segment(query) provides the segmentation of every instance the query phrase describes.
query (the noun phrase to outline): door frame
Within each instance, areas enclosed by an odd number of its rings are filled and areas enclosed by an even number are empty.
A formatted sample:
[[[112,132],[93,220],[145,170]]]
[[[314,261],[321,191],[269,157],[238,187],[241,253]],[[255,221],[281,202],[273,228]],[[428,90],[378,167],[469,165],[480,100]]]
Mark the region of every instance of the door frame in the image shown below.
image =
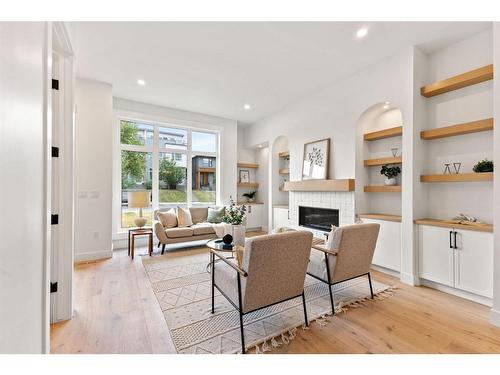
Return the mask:
[[[58,129],[54,129],[57,133],[49,148],[53,146],[59,148],[59,157],[55,159],[51,157],[50,163],[59,163],[57,181],[51,181],[51,185],[56,183],[58,187],[58,194],[51,199],[58,200],[54,206],[58,208],[58,212],[51,212],[60,216],[57,230],[51,241],[50,251],[52,252],[52,242],[58,246],[58,250],[54,252],[54,257],[50,259],[50,272],[48,276],[51,280],[58,283],[58,292],[50,294],[50,323],[71,319],[73,310],[72,299],[73,266],[74,260],[74,123],[75,106],[74,101],[74,68],[73,51],[68,31],[64,22],[52,22],[52,40],[51,57],[57,56],[57,77],[59,81],[59,112],[53,116],[58,116]],[[52,68],[49,72],[52,76]],[[52,170],[49,175],[52,177]]]

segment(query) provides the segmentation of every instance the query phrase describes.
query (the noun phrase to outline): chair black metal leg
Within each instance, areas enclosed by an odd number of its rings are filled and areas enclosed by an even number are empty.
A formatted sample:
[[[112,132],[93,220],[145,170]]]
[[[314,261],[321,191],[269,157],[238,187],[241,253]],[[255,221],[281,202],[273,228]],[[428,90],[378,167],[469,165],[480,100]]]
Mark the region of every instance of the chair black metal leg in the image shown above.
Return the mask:
[[[371,298],[374,299],[373,289],[372,284],[371,277],[370,273],[368,273],[369,287],[370,285]]]
[[[157,247],[159,248],[161,243],[159,240]]]
[[[211,274],[212,278],[211,293],[211,299],[212,307],[211,311],[213,315],[214,312],[214,296],[215,288],[214,284],[215,280],[214,281],[215,267],[215,257],[213,253],[211,253]]]
[[[237,276],[238,294],[238,304],[239,308],[240,326],[241,343],[242,349],[242,354],[245,354],[245,350],[244,329],[243,320],[242,305],[241,284],[241,278],[239,272]]]
[[[304,311],[304,315],[305,323],[306,327],[308,327],[308,320],[306,306],[305,294],[303,290],[302,295],[303,307]]]
[[[332,309],[332,315],[335,315],[335,309],[334,304],[333,295],[330,282],[331,282],[329,265],[328,256],[327,252],[326,254],[325,252],[325,261],[327,273],[328,287],[330,296],[330,300]]]
[[[161,253],[163,256],[164,253],[166,244],[162,244],[162,249]]]

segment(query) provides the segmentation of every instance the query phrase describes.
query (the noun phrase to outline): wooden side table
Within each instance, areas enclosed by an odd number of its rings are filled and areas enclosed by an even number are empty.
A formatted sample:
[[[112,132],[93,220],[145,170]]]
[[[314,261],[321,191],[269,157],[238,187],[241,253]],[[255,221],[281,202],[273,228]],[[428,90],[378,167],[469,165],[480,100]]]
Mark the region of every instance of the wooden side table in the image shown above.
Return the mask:
[[[153,247],[153,232],[152,228],[135,228],[133,229],[129,229],[128,234],[128,255],[131,256],[132,260],[134,259],[135,241],[135,237],[138,236],[144,235],[148,235],[149,239],[148,250],[150,256],[152,255]]]

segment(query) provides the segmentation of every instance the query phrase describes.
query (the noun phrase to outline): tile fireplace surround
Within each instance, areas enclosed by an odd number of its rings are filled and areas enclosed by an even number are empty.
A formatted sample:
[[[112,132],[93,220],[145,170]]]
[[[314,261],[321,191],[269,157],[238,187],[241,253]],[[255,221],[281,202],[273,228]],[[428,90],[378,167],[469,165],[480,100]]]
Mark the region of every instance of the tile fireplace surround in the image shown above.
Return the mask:
[[[298,228],[299,216],[298,207],[302,206],[337,209],[339,210],[339,226],[354,224],[355,220],[355,209],[354,205],[355,199],[355,192],[309,192],[291,191],[289,194],[289,199],[290,219],[293,226]],[[322,238],[324,232],[317,230],[306,228],[313,232],[315,237]]]

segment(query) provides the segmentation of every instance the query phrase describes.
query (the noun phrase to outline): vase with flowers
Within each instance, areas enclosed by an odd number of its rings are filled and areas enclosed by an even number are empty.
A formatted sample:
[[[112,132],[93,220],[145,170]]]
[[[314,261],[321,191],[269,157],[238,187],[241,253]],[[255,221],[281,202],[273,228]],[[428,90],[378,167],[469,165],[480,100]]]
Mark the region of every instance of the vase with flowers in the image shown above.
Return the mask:
[[[237,205],[231,197],[230,200],[230,205],[226,207],[225,214],[223,217],[222,221],[227,224],[226,229],[227,234],[232,234],[234,241],[234,245],[244,246],[245,238],[245,226],[243,225],[246,215],[247,209],[245,205]]]

